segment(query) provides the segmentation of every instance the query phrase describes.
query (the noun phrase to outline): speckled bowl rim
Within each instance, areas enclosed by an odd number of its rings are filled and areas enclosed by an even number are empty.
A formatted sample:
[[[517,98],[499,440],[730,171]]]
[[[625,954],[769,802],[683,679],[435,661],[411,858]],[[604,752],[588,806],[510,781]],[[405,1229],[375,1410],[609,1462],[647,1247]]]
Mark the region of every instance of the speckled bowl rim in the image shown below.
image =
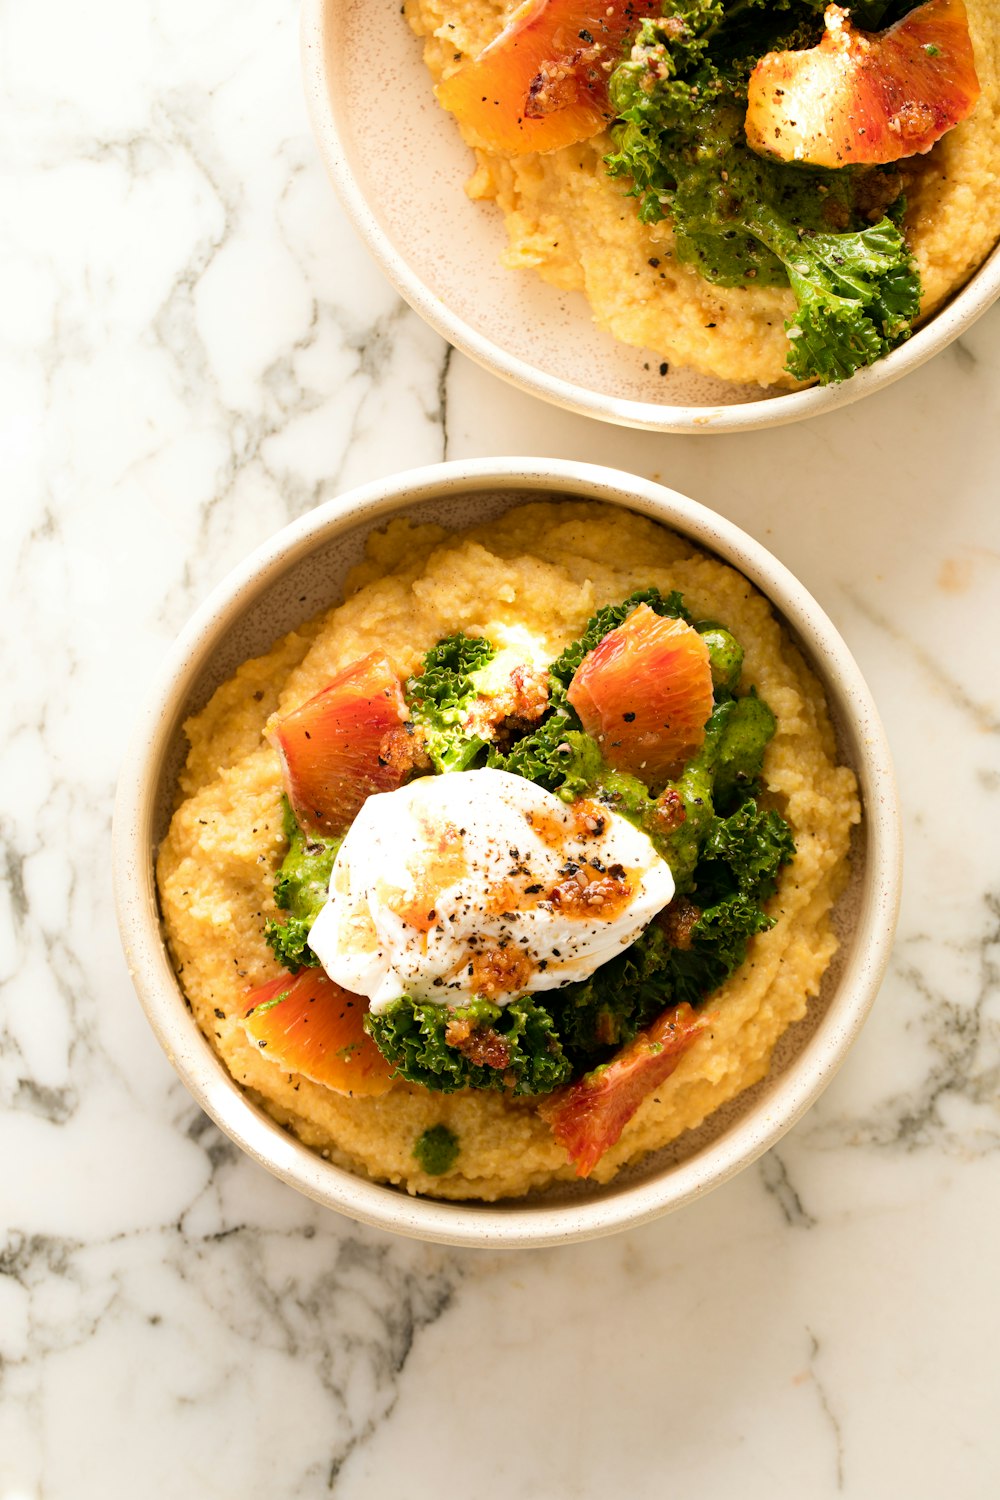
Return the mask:
[[[673,405],[616,398],[548,374],[484,336],[442,301],[411,268],[374,216],[351,165],[332,110],[323,41],[326,9],[338,0],[303,0],[301,12],[301,49],[307,110],[323,161],[352,224],[395,289],[434,330],[484,368],[521,389],[570,411],[624,426],[660,432],[692,434],[742,432],[783,425],[843,407],[889,385],[926,362],[961,335],[1000,297],[1000,245],[960,290],[898,349],[844,383],[797,391],[735,405]]]
[[[327,502],[270,538],[219,584],[179,636],[158,674],[124,757],[113,818],[113,881],[121,938],[132,981],[163,1050],[198,1103],[227,1135],[258,1163],[314,1200],[378,1228],[436,1242],[493,1248],[553,1245],[601,1236],[642,1223],[698,1199],[771,1148],[833,1079],[869,1012],[888,962],[900,896],[901,850],[897,796],[890,752],[870,691],[838,631],[799,581],[767,550],[734,524],[669,488],[620,471],[571,461],[507,458],[443,463],[380,479]],[[193,1020],[167,954],[158,916],[153,865],[157,792],[181,708],[205,664],[245,609],[289,567],[342,531],[370,521],[373,527],[401,506],[478,490],[533,489],[624,505],[678,530],[737,567],[775,602],[822,678],[833,708],[853,744],[866,818],[867,846],[859,915],[852,950],[826,1012],[809,1044],[758,1104],[717,1140],[696,1155],[639,1184],[598,1189],[593,1196],[547,1206],[543,1198],[520,1204],[470,1205],[419,1198],[362,1179],[322,1159],[268,1119],[227,1075]]]

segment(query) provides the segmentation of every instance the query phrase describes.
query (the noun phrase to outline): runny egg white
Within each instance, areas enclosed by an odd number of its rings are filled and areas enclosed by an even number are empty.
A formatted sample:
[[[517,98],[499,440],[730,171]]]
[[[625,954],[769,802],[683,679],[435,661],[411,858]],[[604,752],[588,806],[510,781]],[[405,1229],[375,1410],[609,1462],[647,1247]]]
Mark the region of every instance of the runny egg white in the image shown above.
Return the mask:
[[[370,999],[374,1013],[401,996],[453,1004],[478,994],[500,1005],[525,992],[547,990],[585,978],[631,943],[674,894],[672,874],[645,834],[605,806],[586,800],[569,805],[527,779],[497,770],[486,769],[419,778],[396,791],[370,796],[346,835],[333,868],[328,899],[309,934],[309,943],[332,980]]]

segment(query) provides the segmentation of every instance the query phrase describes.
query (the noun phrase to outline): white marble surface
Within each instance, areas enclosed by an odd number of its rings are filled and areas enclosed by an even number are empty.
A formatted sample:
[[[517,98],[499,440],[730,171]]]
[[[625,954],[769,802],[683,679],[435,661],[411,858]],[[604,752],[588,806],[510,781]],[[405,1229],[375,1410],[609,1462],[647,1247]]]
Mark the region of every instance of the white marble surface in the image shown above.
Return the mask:
[[[866,404],[800,427],[738,438],[667,439],[606,429],[531,403],[447,351],[391,293],[347,227],[319,167],[300,101],[293,0],[1,0],[3,205],[0,286],[3,656],[0,1124],[0,1500],[376,1497],[571,1500],[604,1497],[971,1499],[997,1494],[1000,1182],[1000,882],[996,854],[1000,782],[996,639],[1000,590],[1000,308],[933,365]],[[119,956],[109,893],[108,837],[117,759],[143,683],[190,609],[255,541],[349,483],[437,457],[500,453],[575,455],[662,477],[763,536],[815,592],[842,628],[877,693],[896,752],[906,815],[908,874],[896,959],[871,1022],[822,1103],[760,1164],[682,1215],[593,1246],[493,1257],[400,1243],[317,1210],[243,1159],[196,1110],[148,1032]]]

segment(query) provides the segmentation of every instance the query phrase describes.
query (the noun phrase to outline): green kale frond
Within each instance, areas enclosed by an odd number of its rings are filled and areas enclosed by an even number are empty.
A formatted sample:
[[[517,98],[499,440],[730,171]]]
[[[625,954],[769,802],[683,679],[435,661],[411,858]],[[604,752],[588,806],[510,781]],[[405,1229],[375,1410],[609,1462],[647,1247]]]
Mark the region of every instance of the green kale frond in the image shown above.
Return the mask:
[[[288,913],[284,921],[268,919],[265,926],[265,938],[279,962],[294,974],[302,967],[318,966],[319,961],[308,945],[308,934],[326,900],[333,864],[342,839],[324,839],[304,832],[298,824],[287,798],[283,798],[283,830],[289,846],[274,881],[274,900],[278,908]]]
[[[516,742],[507,753],[492,748],[487,762],[490,767],[525,777],[569,802],[589,793],[599,778],[604,763],[597,745],[579,726],[579,720],[567,704],[564,710],[557,710],[544,720],[540,728]]]
[[[899,229],[888,217],[865,229],[847,233],[803,233],[762,206],[754,214],[752,232],[781,258],[798,302],[798,313],[785,327],[792,345],[786,367],[797,380],[819,379],[821,383],[844,380],[909,338],[920,307],[921,287],[916,265]]]
[[[752,691],[746,695],[718,702],[706,726],[705,740],[697,755],[690,760],[679,777],[666,788],[662,796],[679,798],[684,814],[683,820],[667,834],[659,834],[655,810],[650,808],[638,819],[670,866],[678,894],[686,894],[694,888],[695,872],[705,841],[717,823],[717,812],[727,813],[755,789],[761,774],[765,752],[777,726],[770,707]]]
[[[704,1003],[745,960],[750,938],[773,927],[774,921],[754,899],[738,891],[701,911],[691,931],[689,947],[667,947],[661,978],[671,1005],[686,1000],[693,1005]]]
[[[608,1054],[630,1041],[638,1031],[671,1003],[664,989],[663,974],[667,945],[663,932],[653,924],[628,948],[598,969],[585,980],[571,983],[549,994],[546,999],[554,1013],[565,1050],[577,1068],[590,1066],[595,1058]]]
[[[487,639],[458,633],[441,641],[425,655],[422,671],[406,681],[405,692],[412,719],[423,731],[426,749],[437,771],[448,772],[467,769],[488,741],[464,727],[478,688],[473,675],[487,667],[497,653]]]
[[[509,1090],[516,1095],[547,1094],[570,1077],[571,1069],[549,1011],[528,997],[517,998],[502,1008],[480,999],[458,1008],[400,997],[379,1014],[368,1014],[364,1025],[381,1052],[403,1079],[439,1092],[452,1092],[464,1088]],[[468,1024],[469,1036],[462,1050],[446,1040],[449,1026],[463,1031]],[[494,1058],[496,1066],[474,1058]]]
[[[316,967],[320,963],[308,944],[308,935],[314,919],[290,917],[282,921],[265,919],[265,939],[278,962],[295,975],[303,967]]]
[[[697,883],[699,895],[710,889],[735,890],[759,901],[765,900],[775,892],[779,870],[795,858],[795,846],[789,825],[775,810],[761,808],[749,798],[741,807],[727,818],[716,821],[701,850]]]

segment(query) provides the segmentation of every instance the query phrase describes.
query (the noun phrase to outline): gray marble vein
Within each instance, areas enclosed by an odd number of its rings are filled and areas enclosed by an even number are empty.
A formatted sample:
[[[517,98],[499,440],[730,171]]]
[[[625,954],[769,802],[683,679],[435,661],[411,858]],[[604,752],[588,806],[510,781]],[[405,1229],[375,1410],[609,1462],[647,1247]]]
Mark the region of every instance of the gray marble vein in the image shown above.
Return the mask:
[[[836,1485],[838,1491],[843,1492],[845,1483],[843,1440],[839,1422],[831,1407],[830,1402],[817,1370],[817,1364],[822,1351],[819,1340],[811,1330],[807,1330],[810,1342],[810,1370],[822,1411],[829,1424],[835,1447],[836,1469]]]
[[[759,1170],[764,1186],[776,1202],[787,1225],[807,1229],[815,1226],[816,1220],[804,1207],[799,1194],[789,1176],[787,1166],[775,1147],[762,1158]]]
[[[1000,1015],[996,1014],[1000,987],[1000,899],[991,893],[985,897],[983,930],[970,944],[925,937],[902,943],[893,966],[893,985],[900,988],[908,1001],[907,1032],[918,1037],[925,1062],[913,1087],[890,1090],[871,1111],[859,1116],[843,1115],[809,1133],[818,1144],[840,1143],[909,1151],[931,1148],[961,1155],[992,1153],[1000,1144]],[[942,987],[931,980],[921,963],[935,940],[952,957],[947,979]],[[962,970],[967,970],[969,982],[962,982]]]

